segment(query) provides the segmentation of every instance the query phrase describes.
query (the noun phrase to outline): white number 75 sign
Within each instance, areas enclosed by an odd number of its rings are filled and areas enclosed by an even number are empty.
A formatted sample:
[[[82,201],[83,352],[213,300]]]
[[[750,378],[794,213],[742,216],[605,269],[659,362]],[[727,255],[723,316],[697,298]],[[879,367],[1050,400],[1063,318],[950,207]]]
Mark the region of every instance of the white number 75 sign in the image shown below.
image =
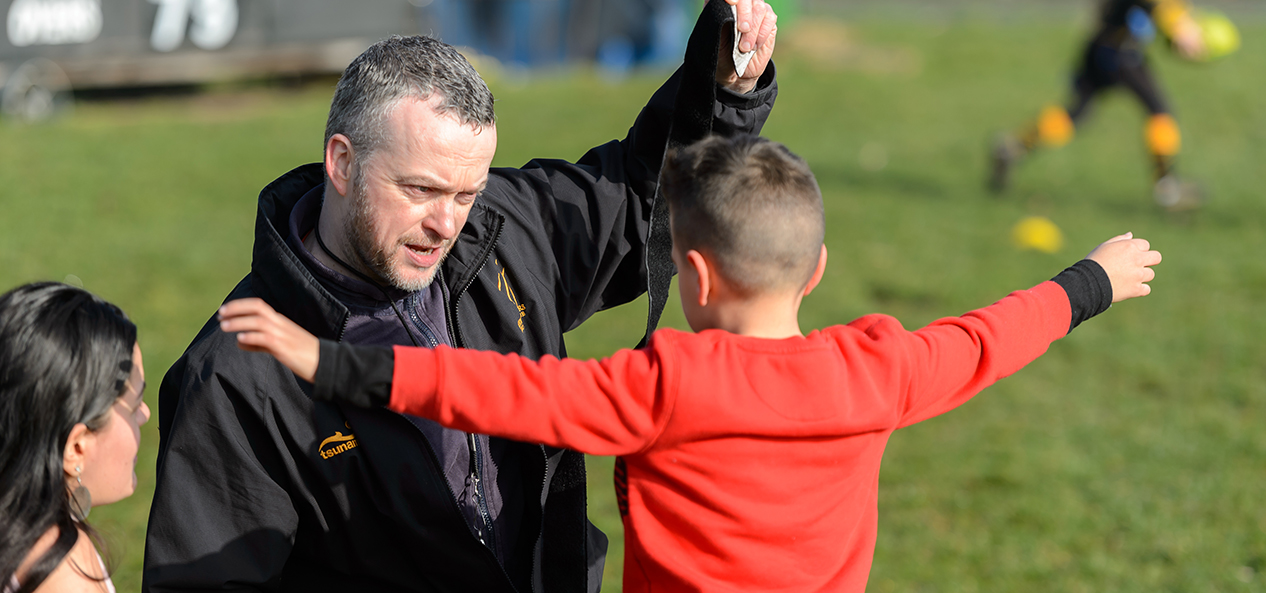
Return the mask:
[[[166,52],[175,50],[182,44],[188,29],[188,38],[197,47],[206,50],[215,50],[224,47],[234,36],[238,22],[238,8],[236,0],[148,0],[158,6],[151,38],[151,46],[155,51]]]

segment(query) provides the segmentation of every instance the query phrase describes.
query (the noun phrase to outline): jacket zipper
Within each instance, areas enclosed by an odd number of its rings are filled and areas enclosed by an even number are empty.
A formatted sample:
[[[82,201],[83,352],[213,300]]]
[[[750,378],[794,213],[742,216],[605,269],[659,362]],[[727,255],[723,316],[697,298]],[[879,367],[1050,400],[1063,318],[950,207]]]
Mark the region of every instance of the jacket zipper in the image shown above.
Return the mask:
[[[351,317],[350,312],[344,316],[344,317],[340,328],[336,337],[335,341],[339,343],[343,342],[343,338]]]
[[[470,476],[473,482],[477,509],[486,531],[486,545],[496,553],[496,538],[493,523],[487,503],[482,477],[484,468],[478,436],[472,433],[466,433],[471,457],[470,470]]]
[[[467,432],[467,438],[470,462],[469,466],[470,478],[475,487],[474,495],[480,520],[483,525],[484,536],[479,538],[480,542],[496,554],[496,537],[490,512],[487,507],[486,494],[482,486],[483,462],[476,435]],[[406,299],[406,306],[408,310],[410,319],[420,331],[428,342],[429,347],[433,349],[439,345],[438,340],[417,315],[415,298],[411,296]],[[442,281],[442,277],[437,278]]]
[[[488,506],[482,478],[484,471],[482,455],[478,435],[467,433],[467,437],[469,449],[471,478],[475,487],[476,506],[487,535],[486,545],[495,555],[496,545],[495,530]],[[461,333],[458,318],[460,298],[474,282],[486,264],[503,228],[504,222],[499,220],[488,248],[482,255],[479,266],[461,288],[448,297],[451,301],[451,307],[445,306],[447,327],[455,347],[465,347],[465,340]],[[440,280],[444,281],[442,268]]]
[[[466,347],[464,338],[461,334],[458,316],[460,301],[460,296],[466,292],[481,272],[491,254],[490,250],[484,255],[479,266],[475,272],[460,290],[451,295],[452,303],[451,314],[446,314],[446,321],[449,325],[448,329],[454,340],[454,344],[459,347]],[[538,447],[542,455],[545,469],[541,478],[541,495],[546,495],[549,461],[549,455],[543,445]],[[481,514],[487,515],[482,482],[478,475],[474,475],[479,501],[479,507]],[[490,246],[495,246],[504,225],[504,221],[499,221],[494,233]],[[468,434],[472,458],[477,454],[477,441],[474,434]],[[535,541],[539,541],[543,535],[544,525],[544,509],[542,508],[542,517],[539,524],[537,537]],[[536,591],[536,561],[534,557],[533,576],[530,583],[532,590]],[[489,533],[492,534],[491,519],[487,519]],[[482,475],[481,465],[476,467]],[[478,457],[480,464],[482,464],[482,458]]]
[[[432,462],[434,467],[439,468],[443,467],[436,453],[427,440],[424,433],[403,415],[392,411],[411,426],[416,432],[422,436],[422,440],[423,446]],[[456,504],[457,497],[455,492],[447,479],[441,479],[449,493],[450,500],[454,502],[452,509],[457,515],[459,519],[462,523],[466,523],[465,515],[461,511]],[[484,518],[485,528],[491,537],[493,532],[490,518],[482,499],[482,490],[477,488],[478,495],[477,496],[482,518]],[[502,574],[513,590],[514,586],[513,581],[496,555],[495,551],[481,540],[480,543],[484,545],[486,550],[493,556],[494,563],[501,569]],[[341,343],[347,327],[350,321],[350,315],[344,317],[342,325],[337,336],[336,341]],[[430,342],[432,348],[438,345],[437,339],[428,330],[423,329],[424,335]],[[417,323],[415,307],[409,307],[410,317]],[[472,459],[476,451],[472,445]],[[425,324],[416,324],[420,327],[425,328]],[[479,483],[478,476],[475,477],[478,486]],[[442,282],[442,269],[440,279]],[[440,470],[441,476],[443,475],[442,469]],[[500,227],[498,227],[498,234],[499,236]]]
[[[406,306],[409,312],[409,317],[426,339],[429,344],[429,347],[433,349],[439,345],[438,339],[422,319],[416,313],[417,299],[416,295],[411,295],[406,298]]]
[[[465,340],[460,331],[458,316],[461,296],[468,290],[484,267],[501,233],[504,223],[501,219],[496,227],[488,249],[480,260],[480,264],[467,282],[457,291],[447,297],[452,301],[451,307],[445,306],[445,318],[448,332],[453,339],[454,347],[466,348]],[[480,475],[472,475],[476,481],[480,515],[486,517],[485,522],[490,535],[494,533],[485,503],[484,492]],[[541,494],[547,496],[549,456],[543,445],[538,448],[543,457],[544,469],[541,479]],[[479,459],[479,464],[474,468],[482,474],[482,457],[476,457],[478,452],[476,435],[468,433],[472,460]],[[534,557],[530,587],[539,593],[536,586],[537,561]],[[544,531],[544,508],[539,523],[536,541],[540,541]],[[443,282],[443,271],[441,267],[439,280]]]
[[[478,268],[462,288],[451,296],[452,300],[451,314],[447,314],[450,308],[446,307],[446,321],[449,325],[448,329],[454,340],[454,344],[459,347],[466,347],[464,338],[461,334],[458,316],[460,301],[460,296],[466,292],[481,272],[491,254],[489,248],[489,253],[485,253]],[[538,447],[542,455],[544,464],[544,471],[541,478],[541,494],[546,496],[549,462],[549,455],[543,445]],[[479,506],[481,513],[486,513],[486,507],[484,503],[482,482],[477,474],[475,478],[477,486],[476,490],[479,494]],[[504,225],[504,221],[500,221],[495,230],[490,246],[495,246]],[[537,591],[536,582],[536,559],[534,558],[530,585],[533,591]],[[536,541],[540,541],[544,530],[544,508],[539,523]],[[477,452],[475,435],[467,434],[470,438],[472,459]],[[489,518],[489,534],[493,533]]]
[[[476,270],[462,287],[451,296],[452,302],[451,315],[446,314],[446,320],[449,325],[449,330],[454,339],[455,347],[465,347],[465,341],[461,333],[458,318],[460,303],[460,296],[465,293],[474,282],[478,275],[486,265],[486,261],[491,254],[492,248],[498,240],[505,221],[499,220],[495,229],[493,237]],[[446,312],[450,308],[446,307]]]
[[[437,454],[425,437],[425,434],[402,414],[396,413],[398,415],[421,435],[424,446],[436,468],[442,468]],[[447,479],[443,479],[443,470],[440,469],[441,479],[450,495],[450,499],[453,503],[452,510],[457,514],[460,521],[464,524],[466,524],[465,514],[461,512],[456,503],[457,497],[455,492]],[[513,581],[508,574],[493,550],[487,547],[481,539],[480,542],[492,557],[494,564],[501,568],[502,575],[505,577],[507,583],[510,583],[512,589],[514,588]],[[472,532],[472,536],[477,535]]]
[[[393,411],[422,436],[423,445],[436,468],[443,468],[437,454],[425,437],[421,430],[403,415]],[[441,479],[450,495],[450,499],[453,503],[451,509],[455,512],[462,523],[467,524],[466,516],[457,505],[457,496],[447,479],[443,477],[443,470],[440,469]],[[493,549],[486,544],[483,539],[479,539],[480,543],[492,558],[494,564],[501,570],[501,574],[505,577],[506,582],[510,584],[512,591],[515,587],[513,581]],[[485,528],[491,537],[492,532],[490,521],[485,521]],[[482,500],[479,500],[481,517],[486,515]],[[476,533],[471,533],[472,537],[477,537]],[[469,531],[471,526],[467,525]]]
[[[540,445],[539,449],[543,457],[544,465],[544,469],[541,480],[541,495],[547,497],[547,493],[549,469],[549,456],[544,445]],[[542,585],[542,589],[537,588],[536,572],[537,560],[534,550],[533,557],[533,566],[530,585],[534,593],[543,593],[543,571],[541,575]],[[541,505],[541,519],[539,522],[538,535],[535,541],[541,541],[543,537],[544,525],[544,506],[539,500],[535,503]],[[543,556],[539,561],[543,568]],[[586,539],[588,536],[586,525]],[[542,544],[542,557],[544,547]]]

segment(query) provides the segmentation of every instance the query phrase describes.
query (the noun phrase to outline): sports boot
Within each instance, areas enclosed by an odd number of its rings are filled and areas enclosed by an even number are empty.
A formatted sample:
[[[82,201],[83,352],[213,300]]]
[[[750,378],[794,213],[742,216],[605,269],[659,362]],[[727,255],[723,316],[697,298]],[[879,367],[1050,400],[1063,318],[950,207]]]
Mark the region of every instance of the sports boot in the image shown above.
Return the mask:
[[[1197,183],[1187,180],[1179,179],[1175,174],[1170,173],[1157,180],[1154,187],[1154,198],[1157,204],[1169,212],[1179,212],[1197,209],[1206,201],[1206,194]]]
[[[1008,188],[1012,169],[1026,152],[1020,141],[1013,134],[1003,134],[998,137],[993,146],[991,153],[992,168],[988,186],[993,193],[1002,193]]]

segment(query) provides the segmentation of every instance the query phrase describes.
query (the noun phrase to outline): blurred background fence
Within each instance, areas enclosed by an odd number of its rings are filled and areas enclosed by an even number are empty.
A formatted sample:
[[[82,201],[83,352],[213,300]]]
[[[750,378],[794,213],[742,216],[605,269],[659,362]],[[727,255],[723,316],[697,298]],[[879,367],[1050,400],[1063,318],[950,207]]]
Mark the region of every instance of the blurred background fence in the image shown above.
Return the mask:
[[[693,0],[343,0],[0,0],[0,13],[5,17],[5,34],[0,37],[0,80],[5,114],[28,119],[47,117],[71,98],[70,91],[198,84],[252,78],[338,73],[369,44],[392,34],[430,34],[515,70],[550,68],[579,63],[596,63],[609,73],[623,74],[636,67],[673,65],[680,57],[699,2]],[[789,16],[796,11],[791,0],[773,0],[778,10]]]

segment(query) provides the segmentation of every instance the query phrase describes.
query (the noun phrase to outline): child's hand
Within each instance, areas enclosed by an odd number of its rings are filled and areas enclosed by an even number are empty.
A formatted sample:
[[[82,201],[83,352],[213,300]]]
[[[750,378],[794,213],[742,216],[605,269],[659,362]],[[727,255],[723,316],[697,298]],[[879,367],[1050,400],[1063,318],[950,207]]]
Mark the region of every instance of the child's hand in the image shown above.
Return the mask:
[[[1134,238],[1131,232],[1108,240],[1093,250],[1087,257],[1100,265],[1106,271],[1111,283],[1114,303],[1150,294],[1150,286],[1145,284],[1155,278],[1155,272],[1149,267],[1161,263],[1162,257],[1159,252],[1151,250],[1149,242],[1144,239]]]
[[[303,380],[313,383],[319,360],[319,339],[275,310],[258,297],[229,301],[219,309],[220,328],[226,332],[238,332],[237,341],[240,348],[249,351],[266,352],[271,354]]]
[[[1207,48],[1199,25],[1192,18],[1186,18],[1179,26],[1177,31],[1173,37],[1173,43],[1182,58],[1190,60],[1198,60],[1203,58]]]

